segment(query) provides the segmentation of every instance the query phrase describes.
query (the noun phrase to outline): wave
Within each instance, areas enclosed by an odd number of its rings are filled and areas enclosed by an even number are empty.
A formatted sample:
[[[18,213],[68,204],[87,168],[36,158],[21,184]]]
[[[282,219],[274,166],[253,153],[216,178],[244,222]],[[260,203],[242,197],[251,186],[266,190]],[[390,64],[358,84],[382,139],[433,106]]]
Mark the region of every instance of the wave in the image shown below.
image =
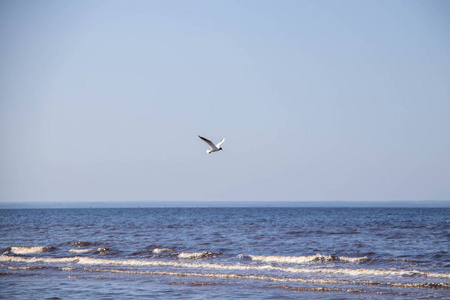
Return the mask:
[[[95,251],[100,254],[106,254],[110,252],[111,250],[107,248],[100,248],[96,249],[90,248],[86,248],[88,249],[70,249],[69,252],[71,253],[78,254],[82,254],[91,252],[95,252]]]
[[[305,256],[292,257],[288,256],[274,256],[252,255],[245,255],[248,257],[252,260],[255,261],[267,262],[286,263],[305,263],[309,262],[328,261],[332,261],[336,259],[336,257],[335,256],[327,255],[315,254],[317,255]]]
[[[338,257],[340,261],[355,263],[358,263],[364,261],[369,260],[369,257],[365,256],[361,257],[352,257],[340,256]]]
[[[268,262],[298,264],[302,263],[319,262],[327,262],[334,261],[338,260],[346,262],[358,263],[362,261],[369,259],[367,256],[361,257],[351,257],[327,255],[315,254],[317,255],[305,256],[299,256],[295,257],[291,256],[273,256],[251,255],[246,255],[243,257],[250,257],[253,261],[257,261]]]
[[[39,269],[43,269],[46,267],[40,266],[8,266],[8,269],[11,270],[30,270]]]
[[[253,261],[296,264],[316,262],[326,262],[337,261],[337,260],[345,262],[358,263],[370,259],[366,256],[362,257],[350,257],[329,255],[315,254],[317,255],[303,256],[274,256],[252,255],[239,255],[240,258],[249,258]],[[9,249],[12,253],[21,255],[28,254],[35,254],[53,250],[56,248],[47,246],[27,247],[19,247],[13,246]],[[202,252],[194,252],[190,253],[186,252],[181,252],[176,255],[180,259],[192,259],[190,260],[210,258],[222,254],[215,252],[204,251]],[[110,248],[100,248],[96,249],[92,248],[87,248],[81,249],[73,248],[69,250],[70,253],[79,254],[87,253],[96,251],[101,254],[105,254],[110,252]],[[97,243],[74,241],[65,243],[76,246],[84,246],[93,245]],[[174,250],[170,248],[156,248],[151,251],[156,254],[167,252],[173,252]]]
[[[84,268],[85,271],[129,274],[148,275],[164,275],[168,276],[191,277],[219,278],[224,279],[243,279],[260,280],[276,282],[304,283],[313,284],[328,284],[332,285],[347,284],[359,285],[378,286],[387,286],[401,288],[435,288],[450,289],[450,284],[444,283],[413,283],[391,282],[372,281],[364,280],[346,280],[326,279],[320,278],[316,279],[308,278],[289,278],[276,276],[258,275],[248,275],[225,273],[210,273],[188,272],[162,271],[144,271],[132,270],[110,269],[100,269]]]
[[[0,256],[0,261],[7,262],[31,263],[41,262],[48,263],[77,263],[81,257],[75,257],[53,258],[38,258],[34,257],[30,258],[15,256],[10,256],[3,254],[1,255]]]
[[[106,254],[110,252],[112,250],[108,248],[98,248],[97,250],[99,254]]]
[[[446,279],[450,279],[450,273],[427,272],[414,270],[391,270],[369,269],[332,268],[313,268],[291,267],[285,267],[269,265],[260,265],[260,266],[241,264],[200,263],[169,261],[139,260],[119,260],[103,259],[77,256],[73,257],[53,258],[38,258],[34,257],[30,258],[26,257],[10,256],[4,254],[0,256],[0,261],[7,262],[35,263],[39,262],[48,263],[68,263],[84,265],[108,265],[127,266],[131,267],[135,266],[140,267],[146,266],[151,267],[163,266],[172,267],[203,269],[230,270],[276,271],[290,273],[310,273],[336,275],[361,276],[383,276],[412,277],[416,276],[423,277],[430,277]]]
[[[165,252],[173,252],[174,250],[170,248],[156,248],[152,250],[152,252],[157,254]]]
[[[97,250],[95,249],[70,249],[69,252],[72,253],[79,254],[92,252]]]
[[[34,254],[41,253],[47,251],[53,250],[54,249],[53,247],[45,246],[28,247],[18,246],[12,246],[10,249],[11,252],[17,254],[21,255],[26,254]]]
[[[208,252],[203,252],[187,253],[183,252],[179,253],[177,257],[181,259],[201,259],[213,257],[219,255],[220,255],[220,253]]]

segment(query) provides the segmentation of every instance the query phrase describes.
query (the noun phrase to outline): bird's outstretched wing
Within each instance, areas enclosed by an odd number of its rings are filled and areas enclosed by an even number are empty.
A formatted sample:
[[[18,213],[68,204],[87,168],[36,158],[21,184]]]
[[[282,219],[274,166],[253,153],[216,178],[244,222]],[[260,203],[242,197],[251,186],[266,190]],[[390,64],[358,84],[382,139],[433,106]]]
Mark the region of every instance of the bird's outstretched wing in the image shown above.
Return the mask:
[[[211,148],[212,149],[216,149],[216,146],[209,140],[203,137],[199,136],[199,138],[206,142]]]
[[[221,144],[225,141],[225,138],[223,138],[219,143],[215,145],[217,148],[220,148]]]

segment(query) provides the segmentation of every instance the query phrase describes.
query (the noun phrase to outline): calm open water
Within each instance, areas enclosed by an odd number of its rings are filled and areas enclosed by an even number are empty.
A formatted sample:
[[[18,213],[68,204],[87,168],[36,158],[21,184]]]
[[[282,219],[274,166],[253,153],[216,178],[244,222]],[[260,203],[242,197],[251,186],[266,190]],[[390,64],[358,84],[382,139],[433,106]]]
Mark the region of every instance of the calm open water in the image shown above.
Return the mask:
[[[450,209],[360,208],[143,208],[139,209],[32,209],[0,210],[0,297],[8,299],[126,299],[147,298],[184,299],[328,299],[450,299]]]

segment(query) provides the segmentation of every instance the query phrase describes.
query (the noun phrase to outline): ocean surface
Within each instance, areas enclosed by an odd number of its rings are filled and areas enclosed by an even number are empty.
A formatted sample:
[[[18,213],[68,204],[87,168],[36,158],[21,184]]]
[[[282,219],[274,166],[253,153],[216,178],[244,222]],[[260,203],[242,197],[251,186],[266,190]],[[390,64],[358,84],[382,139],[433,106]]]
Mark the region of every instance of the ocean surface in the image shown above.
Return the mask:
[[[450,208],[426,208],[162,208],[104,209],[0,209],[0,298],[9,299],[138,299],[149,298],[172,299],[444,299],[450,299]]]

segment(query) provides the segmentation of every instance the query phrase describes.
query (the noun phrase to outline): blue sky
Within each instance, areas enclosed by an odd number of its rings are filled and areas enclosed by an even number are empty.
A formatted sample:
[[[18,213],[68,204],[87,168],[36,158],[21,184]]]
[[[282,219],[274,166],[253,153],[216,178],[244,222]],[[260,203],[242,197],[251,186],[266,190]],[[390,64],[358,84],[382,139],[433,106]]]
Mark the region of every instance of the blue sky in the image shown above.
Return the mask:
[[[1,1],[0,7],[0,201],[263,201],[297,201],[348,200],[353,201],[450,200],[450,5],[449,1]],[[198,134],[217,141],[225,136],[224,151],[206,155],[207,146],[198,138]]]

